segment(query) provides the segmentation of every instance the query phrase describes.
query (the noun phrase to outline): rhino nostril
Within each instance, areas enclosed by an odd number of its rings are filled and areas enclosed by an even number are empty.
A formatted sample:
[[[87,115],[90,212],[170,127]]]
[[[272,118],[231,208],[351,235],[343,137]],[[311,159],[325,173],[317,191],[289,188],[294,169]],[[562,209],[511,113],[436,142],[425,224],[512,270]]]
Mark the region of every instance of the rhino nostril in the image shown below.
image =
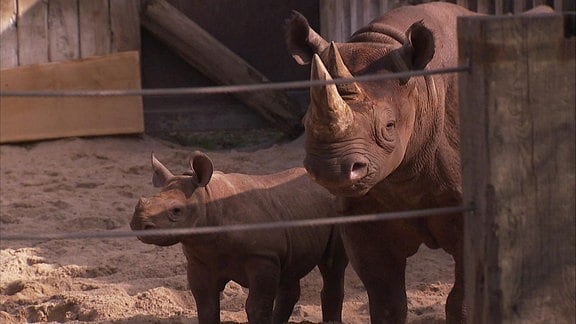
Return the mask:
[[[149,230],[157,228],[153,225],[148,224],[143,227],[144,230]]]
[[[367,168],[368,164],[364,162],[357,162],[353,163],[350,169],[350,175],[349,173],[350,180],[357,180],[363,178],[367,173]]]

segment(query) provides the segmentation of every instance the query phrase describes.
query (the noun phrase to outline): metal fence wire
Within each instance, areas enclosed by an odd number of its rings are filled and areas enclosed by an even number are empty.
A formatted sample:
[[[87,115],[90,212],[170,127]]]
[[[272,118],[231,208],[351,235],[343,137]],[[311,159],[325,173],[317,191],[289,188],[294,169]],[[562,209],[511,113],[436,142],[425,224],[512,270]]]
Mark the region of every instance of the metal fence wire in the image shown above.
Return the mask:
[[[255,84],[200,87],[165,88],[134,90],[117,89],[105,90],[82,90],[60,91],[0,91],[0,97],[87,97],[96,96],[101,97],[124,96],[169,96],[192,95],[205,95],[246,92],[273,90],[306,88],[331,84],[345,84],[357,82],[365,82],[407,78],[421,76],[465,72],[470,71],[470,67],[466,66],[459,66],[440,69],[411,71],[397,73],[383,74],[374,74],[366,75],[350,78],[339,78],[331,80],[313,80],[278,82],[270,82]]]
[[[341,216],[317,219],[311,219],[257,223],[248,223],[223,226],[216,226],[176,229],[158,229],[134,231],[93,231],[66,233],[11,234],[0,231],[0,240],[4,241],[15,240],[65,240],[107,238],[117,238],[153,236],[172,236],[214,234],[235,231],[247,231],[277,229],[310,226],[323,226],[415,218],[472,212],[476,209],[473,204],[466,206],[455,206],[404,211],[348,216]],[[412,71],[398,73],[365,75],[351,78],[342,78],[330,80],[314,80],[279,82],[270,82],[258,84],[181,88],[168,88],[133,90],[118,89],[112,90],[39,91],[0,91],[0,97],[80,97],[143,96],[203,95],[256,91],[305,88],[330,84],[341,84],[387,80],[441,74],[470,72],[470,66],[459,66],[440,69]]]

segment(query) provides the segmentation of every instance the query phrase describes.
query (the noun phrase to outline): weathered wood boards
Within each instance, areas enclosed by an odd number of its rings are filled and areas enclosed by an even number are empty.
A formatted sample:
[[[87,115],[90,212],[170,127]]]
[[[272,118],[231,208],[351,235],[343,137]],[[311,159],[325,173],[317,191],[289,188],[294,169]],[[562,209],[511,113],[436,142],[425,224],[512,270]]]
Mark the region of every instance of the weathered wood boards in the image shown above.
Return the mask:
[[[576,318],[575,287],[576,256],[575,221],[575,138],[576,38],[564,38],[562,15],[543,15],[539,16],[490,17],[463,17],[458,22],[460,65],[471,64],[471,72],[460,74],[460,98],[461,114],[463,186],[466,203],[474,202],[477,210],[466,218],[466,295],[471,323],[570,323]]]
[[[163,42],[192,66],[209,78],[222,85],[248,84],[255,84],[268,81],[266,77],[249,64],[226,47],[195,23],[164,0],[148,0],[143,6],[141,19],[142,25],[156,37]],[[298,104],[283,92],[266,90],[268,91],[242,92],[233,95],[247,106],[255,110],[274,126],[288,133],[296,134],[300,132],[300,120]]]
[[[142,100],[139,96],[123,97],[0,97],[0,143],[36,140],[73,136],[107,135],[114,134],[139,133],[144,131]],[[138,52],[133,51],[74,61],[25,66],[0,70],[0,91],[28,90],[71,90],[140,89],[141,85],[139,57]]]
[[[394,0],[319,0],[321,20],[320,32],[323,37],[329,40],[340,41],[346,41],[349,36],[355,31],[369,23],[373,19],[386,12],[402,5],[408,5],[421,2],[430,2],[430,0],[424,1]],[[530,1],[522,0],[440,0],[442,1],[454,3],[480,13],[499,15],[513,13],[517,14],[536,6],[546,4],[550,4],[551,1],[541,0],[532,0]],[[559,12],[564,11],[574,10],[573,0],[554,0],[552,4],[555,11]]]
[[[48,1],[34,0],[1,0],[0,5],[0,67],[5,68],[33,64],[62,61],[104,55],[123,51],[140,50],[140,20],[139,16],[140,0],[92,0],[88,1],[68,0],[52,0]]]

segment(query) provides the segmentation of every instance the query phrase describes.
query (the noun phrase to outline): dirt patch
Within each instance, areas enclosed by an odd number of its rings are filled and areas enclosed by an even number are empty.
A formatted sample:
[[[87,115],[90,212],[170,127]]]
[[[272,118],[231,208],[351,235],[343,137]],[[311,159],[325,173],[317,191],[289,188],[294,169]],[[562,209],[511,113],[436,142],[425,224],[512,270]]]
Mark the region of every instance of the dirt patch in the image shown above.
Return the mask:
[[[194,299],[187,288],[185,259],[178,245],[164,248],[143,244],[135,238],[111,239],[58,240],[38,241],[30,240],[12,241],[0,240],[0,322],[46,322],[193,323],[197,321]],[[148,137],[106,137],[87,139],[67,139],[23,145],[0,145],[0,234],[27,234],[104,230],[129,230],[129,222],[138,197],[156,192],[151,184],[150,155],[152,150],[161,161],[176,173],[185,171],[189,155],[199,147],[187,147]],[[447,253],[422,247],[416,255],[408,260],[407,285],[409,308],[409,323],[444,323],[444,302],[452,284],[453,260]],[[244,150],[208,151],[217,169],[226,172],[265,174],[300,165],[304,154],[301,139],[250,152]],[[301,323],[322,321],[319,300],[321,277],[316,270],[302,280],[302,295],[290,321]],[[343,318],[346,323],[367,323],[369,318],[366,292],[350,266],[347,272],[345,301]],[[230,282],[221,296],[221,320],[236,323],[246,321],[244,305],[248,290]]]

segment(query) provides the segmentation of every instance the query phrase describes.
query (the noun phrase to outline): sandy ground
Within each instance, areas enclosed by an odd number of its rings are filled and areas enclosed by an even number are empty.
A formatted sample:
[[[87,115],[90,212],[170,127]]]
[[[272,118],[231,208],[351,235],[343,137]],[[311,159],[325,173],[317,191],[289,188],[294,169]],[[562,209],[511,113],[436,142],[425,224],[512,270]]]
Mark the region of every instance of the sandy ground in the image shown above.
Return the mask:
[[[197,323],[194,299],[187,288],[185,259],[179,245],[164,247],[143,244],[135,238],[16,241],[0,240],[0,322],[46,322]],[[0,234],[25,234],[31,237],[39,233],[128,230],[133,209],[140,196],[153,194],[149,161],[151,150],[175,173],[184,171],[189,155],[194,148],[181,146],[149,137],[130,136],[83,139],[75,138],[20,145],[0,145],[1,190],[0,201]],[[418,253],[409,259],[407,273],[407,291],[409,303],[409,323],[443,323],[445,299],[452,285],[453,258],[443,252],[422,247]],[[301,164],[303,153],[301,140],[251,152],[239,151],[208,151],[219,171],[261,174],[278,171]],[[322,280],[315,270],[302,280],[302,295],[290,321],[320,323],[319,292]],[[367,293],[350,266],[346,280],[346,291],[343,318],[346,323],[368,323]],[[244,305],[248,290],[230,282],[221,296],[221,317],[223,321],[245,322]]]

